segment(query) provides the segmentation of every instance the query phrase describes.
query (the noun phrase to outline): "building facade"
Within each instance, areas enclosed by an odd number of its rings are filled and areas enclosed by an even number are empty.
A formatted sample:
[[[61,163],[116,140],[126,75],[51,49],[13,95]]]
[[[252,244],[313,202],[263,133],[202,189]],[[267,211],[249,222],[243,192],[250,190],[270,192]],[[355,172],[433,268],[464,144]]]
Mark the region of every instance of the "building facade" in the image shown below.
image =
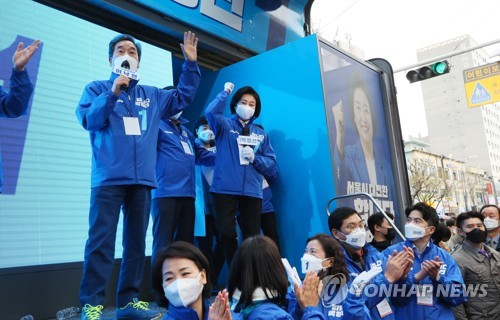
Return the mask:
[[[485,204],[489,203],[493,195],[493,185],[487,174],[483,169],[467,165],[465,162],[438,154],[430,152],[430,145],[426,142],[411,138],[405,142],[405,154],[406,158],[412,198],[414,202],[425,202],[435,207],[441,213],[453,213],[457,215],[462,212],[470,210],[476,210]]]
[[[446,59],[451,65],[450,73],[445,75],[429,79],[421,82],[423,98],[428,128],[428,141],[434,153],[445,155],[451,158],[463,161],[470,165],[486,172],[487,177],[497,184],[494,189],[499,190],[500,170],[500,104],[496,103],[474,108],[468,108],[464,85],[463,71],[467,69],[490,63],[487,52],[483,48]],[[470,36],[466,35],[426,47],[417,50],[417,59],[422,61],[473,46],[477,44]]]

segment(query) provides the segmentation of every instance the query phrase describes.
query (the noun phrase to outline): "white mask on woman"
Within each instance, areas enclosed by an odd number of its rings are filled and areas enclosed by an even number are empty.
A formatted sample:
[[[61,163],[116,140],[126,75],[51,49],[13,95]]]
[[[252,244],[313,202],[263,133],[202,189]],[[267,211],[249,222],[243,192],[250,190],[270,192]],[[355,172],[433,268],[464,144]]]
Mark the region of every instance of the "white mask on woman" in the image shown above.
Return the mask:
[[[177,307],[187,307],[194,303],[199,297],[203,290],[204,286],[201,282],[201,272],[197,277],[193,278],[181,278],[176,280],[162,289],[164,289],[165,296],[169,302],[173,305]]]
[[[307,253],[305,253],[301,259],[302,271],[303,275],[310,271],[318,271],[323,269],[323,267],[322,262],[325,260],[316,257]]]
[[[251,119],[255,112],[255,109],[246,105],[239,103],[236,107],[236,112],[239,118],[244,121],[247,121]]]

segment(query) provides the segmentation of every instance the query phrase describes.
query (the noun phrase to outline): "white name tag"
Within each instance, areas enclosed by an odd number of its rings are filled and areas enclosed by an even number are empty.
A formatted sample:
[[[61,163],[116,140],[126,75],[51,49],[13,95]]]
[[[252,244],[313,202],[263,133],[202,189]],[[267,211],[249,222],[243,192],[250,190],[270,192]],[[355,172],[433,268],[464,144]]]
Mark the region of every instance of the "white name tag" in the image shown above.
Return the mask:
[[[129,69],[118,67],[113,70],[113,72],[116,74],[120,75],[124,75],[131,79],[135,80],[139,80],[139,76],[138,72],[134,72],[129,70]]]
[[[392,314],[393,312],[387,300],[388,299],[384,299],[376,306],[379,313],[382,319],[388,315]]]
[[[239,145],[246,145],[255,146],[260,143],[257,136],[244,136],[240,135],[239,137],[238,135],[237,141]]]
[[[124,124],[125,130],[126,135],[141,135],[141,132],[138,118],[136,117],[123,117]]]
[[[189,155],[193,155],[193,153],[188,143],[185,142],[181,140],[181,144],[183,148],[185,153]]]
[[[433,306],[433,286],[431,285],[420,285],[418,286],[417,299],[417,304],[420,305],[429,306]]]

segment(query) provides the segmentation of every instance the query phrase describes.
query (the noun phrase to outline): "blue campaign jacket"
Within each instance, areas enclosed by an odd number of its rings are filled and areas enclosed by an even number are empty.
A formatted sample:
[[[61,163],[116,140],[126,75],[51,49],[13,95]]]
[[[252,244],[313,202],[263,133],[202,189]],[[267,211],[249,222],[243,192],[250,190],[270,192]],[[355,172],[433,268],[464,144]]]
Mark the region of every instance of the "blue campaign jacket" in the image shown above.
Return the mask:
[[[3,86],[0,86],[0,117],[11,118],[21,117],[27,110],[30,98],[33,91],[33,86],[26,70],[20,71],[13,69],[10,79],[10,92],[3,89]],[[0,194],[2,191],[3,180],[2,173],[2,159],[0,154]]]
[[[317,307],[317,308],[326,320],[356,319],[369,319],[369,313],[365,305],[365,299],[359,298],[349,293],[346,299],[351,299],[349,306],[351,308],[349,313],[349,317],[345,316],[344,317],[343,304],[331,304],[330,306],[326,307],[321,299]],[[294,293],[290,291],[287,295],[289,302],[288,309],[294,320],[300,320],[303,315],[303,311],[300,309],[300,305],[298,304]],[[329,290],[327,286],[322,290]]]
[[[118,98],[110,91],[117,74],[112,74],[109,80],[92,82],[86,86],[76,110],[77,117],[83,128],[89,131],[92,150],[92,168],[91,187],[114,185],[138,184],[156,187],[155,169],[158,134],[161,118],[167,118],[181,111],[191,103],[195,95],[201,75],[196,62],[185,61],[177,89],[173,90],[162,90],[155,87],[138,85],[136,80],[131,82],[127,91],[123,91]],[[125,135],[124,117],[137,117],[140,125],[141,136]]]
[[[455,319],[451,307],[465,303],[467,299],[464,294],[463,289],[464,283],[460,269],[453,258],[444,250],[440,248],[430,241],[420,257],[415,252],[415,255],[413,267],[405,280],[396,283],[406,285],[407,290],[405,294],[399,294],[399,296],[391,298],[396,309],[396,319],[435,320],[451,320]],[[427,276],[421,282],[417,282],[414,277],[415,273],[420,272],[422,262],[426,260],[434,260],[436,256],[444,263],[440,271],[441,275],[438,281],[434,280]],[[418,305],[415,292],[410,289],[413,285],[433,285],[433,306]],[[399,251],[403,250],[403,245],[412,248],[412,243],[409,239],[405,241],[391,246],[382,252],[385,257],[395,250]],[[448,295],[442,294],[437,298],[437,288],[439,284],[443,288],[452,288],[453,294]]]
[[[197,313],[192,309],[188,307],[177,307],[170,304],[167,313],[160,319],[165,320],[199,320]],[[202,320],[208,320],[208,313],[210,304],[207,299],[204,304],[204,312]]]
[[[256,307],[245,319],[242,314],[235,314],[238,316],[232,319],[247,320],[293,320],[294,318],[282,308],[276,304],[271,302],[264,302]],[[307,307],[303,309],[303,313],[300,319],[303,320],[322,320],[326,319],[316,307]]]
[[[250,128],[250,135],[259,137],[260,144],[254,148],[255,152],[255,158],[253,163],[248,165],[240,165],[238,144],[237,139],[242,132],[243,126],[235,113],[229,118],[224,117],[223,114],[228,96],[228,92],[224,91],[219,93],[216,99],[212,101],[205,111],[205,114],[210,127],[215,132],[215,140],[217,148],[217,155],[215,165],[213,182],[210,191],[216,193],[237,195],[253,197],[262,199],[263,195],[262,184],[262,176],[271,175],[276,165],[275,154],[270,143],[267,133],[261,128],[252,123],[255,118],[252,118],[248,124]]]
[[[188,121],[180,117],[180,122],[177,127],[168,119],[163,119],[160,124],[157,149],[156,174],[158,188],[152,191],[152,198],[171,197],[190,197],[195,198],[195,154],[201,150],[194,147],[195,144],[193,135],[183,124]],[[186,147],[189,151],[185,150]]]
[[[382,319],[376,306],[385,298],[378,295],[371,297],[366,297],[365,293],[362,293],[360,297],[356,297],[350,294],[346,300],[344,300],[342,305],[345,319]],[[354,278],[364,271],[367,271],[376,266],[383,266],[383,257],[380,252],[369,244],[366,244],[363,248],[363,253],[364,265],[362,269],[354,260],[353,261],[342,245],[342,248],[350,278],[347,284],[350,287]],[[370,284],[375,287],[389,286],[389,283],[382,272],[373,279]],[[384,320],[395,319],[394,314],[394,308],[391,306],[393,313],[388,315],[383,318]],[[360,300],[364,300],[364,305],[360,304]]]
[[[209,175],[213,175],[216,156],[216,146],[207,149],[200,139],[196,138],[195,141],[195,147],[197,156],[195,160],[198,167],[197,170],[197,183],[196,210],[204,212],[205,215],[214,215],[215,209],[211,194],[210,193],[210,185],[205,176],[205,173]]]

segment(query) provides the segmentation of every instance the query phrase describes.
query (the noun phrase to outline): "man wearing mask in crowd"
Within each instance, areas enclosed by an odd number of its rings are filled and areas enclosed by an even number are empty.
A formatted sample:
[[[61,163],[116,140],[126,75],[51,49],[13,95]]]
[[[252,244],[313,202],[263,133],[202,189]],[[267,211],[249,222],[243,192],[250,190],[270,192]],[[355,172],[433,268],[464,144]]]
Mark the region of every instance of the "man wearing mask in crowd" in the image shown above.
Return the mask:
[[[479,212],[470,211],[460,214],[457,218],[458,231],[465,239],[461,247],[456,250],[452,255],[459,267],[465,282],[466,287],[477,294],[469,294],[469,300],[464,304],[453,308],[456,319],[460,320],[475,319],[500,319],[500,306],[498,299],[500,296],[500,254],[493,249],[483,244],[487,235],[483,217]],[[474,290],[480,288],[477,292]]]
[[[387,287],[401,278],[410,271],[413,260],[413,252],[407,248],[403,248],[384,263],[382,255],[370,245],[366,245],[366,236],[365,225],[359,214],[353,208],[345,207],[339,207],[332,212],[328,219],[328,224],[332,235],[339,243],[343,250],[345,262],[351,279],[350,279],[347,286],[351,286],[351,281],[364,271],[368,271],[373,268],[383,268],[382,272],[377,275],[371,282],[375,286],[379,288],[383,286]],[[365,299],[365,305],[372,319],[395,319],[393,308],[387,299],[378,294],[368,298],[364,295],[360,295],[360,299]],[[343,312],[346,319],[351,319],[357,315],[349,313],[356,311],[356,306],[350,304],[351,299],[345,299],[342,305]]]
[[[5,90],[1,84],[0,87],[0,118],[16,118],[21,116],[27,111],[29,100],[33,91],[33,86],[31,82],[27,71],[25,68],[26,65],[37,50],[40,44],[40,40],[36,40],[30,45],[23,49],[23,42],[19,43],[12,59],[13,64],[13,68],[10,80],[10,92]],[[2,193],[2,159],[0,153],[0,193]]]
[[[396,235],[395,229],[391,225],[386,219],[385,217],[380,211],[371,215],[368,219],[368,225],[369,229],[373,236],[372,242],[370,242],[371,245],[380,252],[381,252],[391,245]],[[391,212],[386,212],[386,214],[393,222],[394,216]]]
[[[89,132],[92,149],[91,197],[89,215],[89,231],[85,249],[83,272],[80,290],[80,301],[82,305],[82,319],[99,320],[101,316],[105,295],[105,289],[113,268],[117,227],[121,210],[123,214],[123,251],[118,282],[116,306],[116,319],[150,319],[160,317],[160,313],[150,310],[146,302],[138,301],[140,283],[142,279],[145,259],[146,235],[149,219],[151,199],[151,189],[156,187],[155,169],[158,134],[161,119],[170,117],[180,112],[192,102],[201,76],[197,63],[197,47],[198,39],[191,31],[184,33],[184,41],[181,48],[186,58],[176,90],[164,90],[151,86],[139,85],[137,72],[141,56],[141,46],[131,35],[120,34],[109,42],[109,62],[113,72],[109,80],[91,82],[85,88],[76,111],[79,122]]]
[[[463,279],[459,269],[453,258],[444,250],[435,245],[431,240],[431,236],[435,231],[439,221],[436,210],[424,203],[418,203],[405,210],[407,221],[405,228],[406,241],[389,247],[383,252],[384,256],[402,250],[405,246],[413,249],[414,255],[413,267],[405,279],[396,284],[405,290],[394,290],[391,300],[396,307],[395,314],[397,319],[434,320],[454,320],[451,306],[457,306],[467,301],[463,289]]]
[[[500,209],[495,205],[485,205],[480,209],[480,213],[484,216],[484,224],[488,232],[488,234],[485,242],[487,245],[500,252],[500,229],[499,225],[500,215]]]

